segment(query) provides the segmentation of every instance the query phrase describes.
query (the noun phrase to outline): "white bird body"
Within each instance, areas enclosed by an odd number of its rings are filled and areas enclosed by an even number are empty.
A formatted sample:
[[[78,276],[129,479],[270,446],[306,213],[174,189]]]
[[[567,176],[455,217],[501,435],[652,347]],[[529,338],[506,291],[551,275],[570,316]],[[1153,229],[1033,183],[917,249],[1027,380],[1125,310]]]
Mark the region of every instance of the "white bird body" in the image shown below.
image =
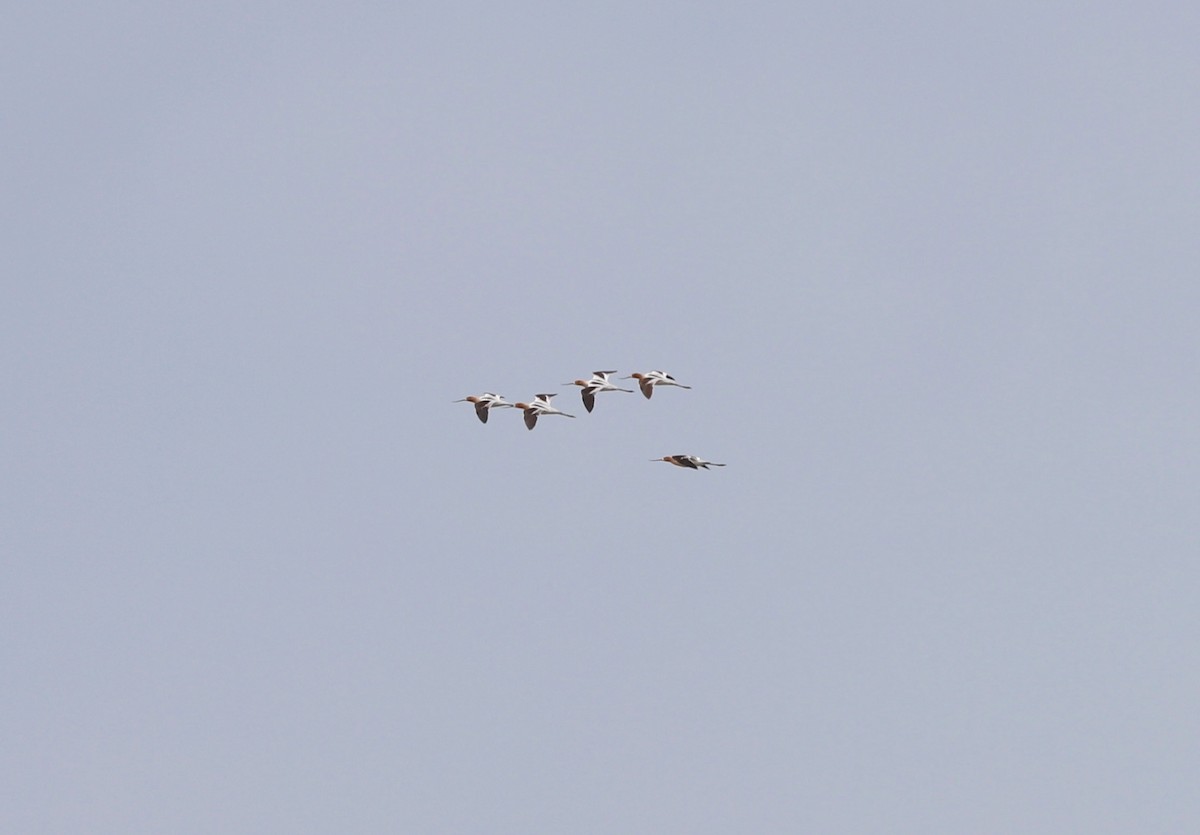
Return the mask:
[[[538,393],[530,403],[518,402],[513,405],[523,411],[525,425],[530,431],[535,427],[538,418],[543,415],[560,415],[565,417],[574,418],[575,416],[554,408],[550,403],[550,399],[556,395],[552,393]]]
[[[470,402],[474,405],[477,416],[482,423],[487,423],[490,409],[494,408],[513,407],[514,404],[508,402],[498,395],[490,392],[486,392],[481,395],[472,395],[453,402]]]

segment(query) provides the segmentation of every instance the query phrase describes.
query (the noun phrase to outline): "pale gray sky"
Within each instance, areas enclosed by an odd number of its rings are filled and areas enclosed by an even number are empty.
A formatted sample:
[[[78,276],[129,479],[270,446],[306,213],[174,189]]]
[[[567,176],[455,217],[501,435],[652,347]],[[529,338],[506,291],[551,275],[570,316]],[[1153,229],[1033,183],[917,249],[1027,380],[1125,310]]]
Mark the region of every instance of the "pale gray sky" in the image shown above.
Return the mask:
[[[1200,516],[1200,337],[1200,64],[1200,12],[1184,3],[644,4],[303,3],[283,4],[28,4],[10,11],[0,36],[3,242],[0,559],[0,831],[30,833],[1013,833],[1194,833],[1200,825]],[[590,416],[564,382],[599,368],[666,369],[694,389],[604,397]],[[550,389],[577,419],[546,418],[533,433],[503,410],[484,427],[457,398],[489,389],[516,400]],[[729,464],[698,473],[647,460],[682,451]]]

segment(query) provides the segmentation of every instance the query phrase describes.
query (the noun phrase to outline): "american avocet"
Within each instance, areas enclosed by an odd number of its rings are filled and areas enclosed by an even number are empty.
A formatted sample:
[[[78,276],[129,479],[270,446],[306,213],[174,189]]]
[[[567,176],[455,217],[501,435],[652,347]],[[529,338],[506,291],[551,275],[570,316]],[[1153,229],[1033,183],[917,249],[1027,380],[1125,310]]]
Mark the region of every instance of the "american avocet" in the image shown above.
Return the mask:
[[[609,381],[608,376],[618,372],[614,371],[594,371],[591,380],[576,379],[573,383],[562,384],[581,386],[581,395],[584,406],[589,413],[593,411],[595,400],[595,394],[602,391],[618,391],[632,393],[632,390],[620,388]]]
[[[674,386],[687,389],[692,387],[680,384],[670,375],[662,371],[653,370],[645,373],[636,373],[621,379],[637,379],[641,391],[647,399],[651,398],[654,387],[659,385],[668,386]]]
[[[681,454],[667,456],[657,459],[650,459],[653,461],[664,461],[683,468],[699,469],[702,468],[707,469],[711,466],[723,467],[725,464],[702,460],[694,456]]]
[[[530,431],[535,427],[538,417],[545,415],[559,415],[572,418],[576,417],[555,408],[550,404],[549,399],[557,395],[551,393],[538,393],[532,401],[528,403],[518,402],[513,405],[523,411],[525,424]]]
[[[492,408],[513,407],[513,404],[506,401],[500,396],[486,391],[483,395],[473,395],[453,402],[469,402],[474,404],[476,413],[480,421],[484,423],[488,421],[489,410]]]

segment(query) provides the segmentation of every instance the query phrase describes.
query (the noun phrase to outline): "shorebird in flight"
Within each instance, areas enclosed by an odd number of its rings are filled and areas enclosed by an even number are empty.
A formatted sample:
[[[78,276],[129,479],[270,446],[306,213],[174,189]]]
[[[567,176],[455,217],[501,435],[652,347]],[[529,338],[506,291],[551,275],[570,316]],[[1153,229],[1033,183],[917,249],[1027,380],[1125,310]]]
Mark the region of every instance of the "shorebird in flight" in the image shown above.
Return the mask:
[[[534,428],[539,417],[543,415],[559,415],[571,418],[576,417],[555,408],[550,404],[550,399],[556,395],[552,393],[538,393],[532,401],[528,403],[518,402],[513,405],[523,411],[525,425],[530,431]]]
[[[692,387],[680,384],[670,375],[662,371],[653,370],[645,373],[636,373],[621,379],[637,379],[641,391],[647,399],[652,398],[654,386],[674,386],[687,389]]]
[[[650,459],[653,461],[664,461],[683,468],[698,469],[707,469],[711,466],[723,467],[725,464],[707,461],[691,455],[680,454],[667,456],[657,459]]]
[[[488,392],[481,395],[472,395],[453,402],[470,402],[474,405],[477,416],[482,423],[487,423],[490,409],[492,408],[513,407],[514,404],[505,401],[501,396]]]
[[[594,371],[591,380],[578,379],[565,385],[575,385],[581,387],[581,395],[584,406],[589,413],[593,410],[595,402],[595,394],[602,391],[618,391],[632,393],[632,390],[620,388],[609,381],[609,375],[618,373],[614,370],[609,371]]]

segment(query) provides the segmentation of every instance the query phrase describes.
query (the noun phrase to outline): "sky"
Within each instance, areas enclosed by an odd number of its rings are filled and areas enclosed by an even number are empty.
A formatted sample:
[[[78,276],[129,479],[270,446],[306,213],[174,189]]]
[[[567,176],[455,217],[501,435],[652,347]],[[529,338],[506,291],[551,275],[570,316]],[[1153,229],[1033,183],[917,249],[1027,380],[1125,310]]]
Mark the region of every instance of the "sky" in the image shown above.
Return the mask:
[[[1200,61],[1200,12],[1183,3],[481,3],[38,3],[10,9],[1,35],[0,350],[0,831],[31,833],[729,833],[1194,833],[1200,823],[1200,515],[1200,336]],[[665,370],[692,388],[600,396],[590,415],[566,382],[598,369]],[[509,409],[480,424],[462,398],[488,390],[518,401],[549,390],[575,419],[545,417],[531,433]],[[728,464],[696,472],[650,460],[680,452]]]

